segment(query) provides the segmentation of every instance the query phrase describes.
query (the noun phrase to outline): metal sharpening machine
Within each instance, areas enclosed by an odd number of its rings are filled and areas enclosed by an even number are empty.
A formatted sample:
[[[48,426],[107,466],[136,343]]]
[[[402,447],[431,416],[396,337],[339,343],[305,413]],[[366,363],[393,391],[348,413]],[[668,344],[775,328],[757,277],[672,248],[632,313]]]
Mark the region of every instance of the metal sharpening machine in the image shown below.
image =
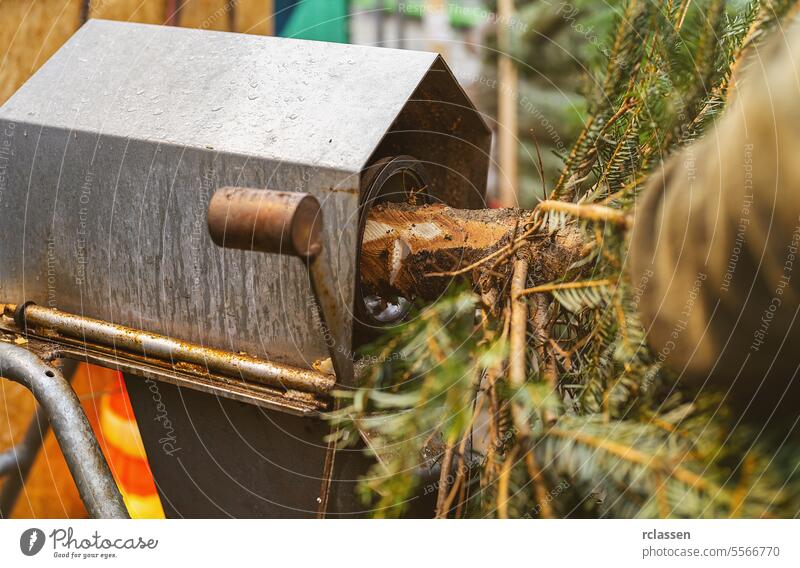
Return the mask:
[[[332,405],[331,390],[354,386],[354,350],[389,317],[359,292],[358,255],[366,212],[374,202],[411,191],[458,208],[482,208],[492,134],[439,56],[429,53],[90,20],[0,110],[0,210],[4,235],[0,241],[0,374],[30,387],[52,426],[92,516],[125,516],[126,512],[89,425],[55,360],[76,358],[123,371],[151,466],[167,516],[291,517],[357,515],[362,512],[353,490],[366,461],[359,449],[340,450],[325,441],[331,426],[318,416]]]

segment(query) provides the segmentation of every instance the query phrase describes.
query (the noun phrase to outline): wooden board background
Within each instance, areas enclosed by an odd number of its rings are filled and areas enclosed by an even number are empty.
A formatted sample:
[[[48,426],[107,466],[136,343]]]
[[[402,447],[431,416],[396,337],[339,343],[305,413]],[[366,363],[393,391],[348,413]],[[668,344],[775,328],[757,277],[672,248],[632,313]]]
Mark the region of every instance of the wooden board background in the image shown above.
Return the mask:
[[[81,26],[85,0],[0,0],[0,105],[13,93]],[[271,0],[148,0],[91,0],[88,9],[89,17],[154,24],[166,24],[168,15],[168,6],[180,6],[177,15],[177,25],[203,29],[260,34],[270,34],[272,29]]]

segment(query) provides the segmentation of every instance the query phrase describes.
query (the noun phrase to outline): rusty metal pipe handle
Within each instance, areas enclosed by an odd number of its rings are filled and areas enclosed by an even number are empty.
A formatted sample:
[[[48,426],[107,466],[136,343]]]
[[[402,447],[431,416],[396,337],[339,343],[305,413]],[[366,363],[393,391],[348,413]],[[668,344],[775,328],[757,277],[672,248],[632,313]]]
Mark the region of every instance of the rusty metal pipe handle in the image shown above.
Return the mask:
[[[78,398],[68,382],[58,370],[48,365],[25,348],[0,341],[0,376],[19,383],[30,390],[47,416],[88,513],[94,518],[129,518],[124,502]]]
[[[312,195],[305,193],[230,187],[223,187],[215,192],[209,204],[207,217],[208,229],[213,242],[220,247],[291,255],[306,258],[315,257],[322,249],[321,231],[322,225],[322,213],[318,200]]]
[[[338,382],[347,381],[352,375],[352,361],[349,356],[349,342],[345,342],[341,336],[343,325],[341,311],[338,307],[334,291],[333,273],[322,243],[322,214],[320,204],[315,197],[307,193],[227,187],[223,187],[215,192],[209,204],[207,220],[209,232],[214,243],[219,247],[294,255],[306,261],[313,293],[321,313],[323,331]]]

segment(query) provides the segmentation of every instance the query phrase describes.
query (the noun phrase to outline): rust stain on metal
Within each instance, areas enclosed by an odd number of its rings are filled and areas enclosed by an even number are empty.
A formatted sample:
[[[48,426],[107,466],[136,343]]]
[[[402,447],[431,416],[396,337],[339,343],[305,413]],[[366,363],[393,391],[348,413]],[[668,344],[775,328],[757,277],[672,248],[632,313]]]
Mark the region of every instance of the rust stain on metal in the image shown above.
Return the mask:
[[[301,257],[310,257],[319,253],[322,247],[321,235],[322,215],[319,203],[315,197],[307,193],[228,187],[223,187],[214,194],[209,204],[207,216],[208,229],[214,243],[221,247],[275,253],[289,254]]]
[[[192,366],[196,369],[205,369],[206,374],[215,373],[261,383],[279,388],[324,394],[330,392],[335,384],[335,377],[315,371],[272,362],[267,360],[206,347],[172,338],[115,324],[31,304],[24,307],[25,328],[41,329],[43,335],[55,339],[62,337],[90,345],[141,355],[148,359],[162,360],[177,368]],[[8,317],[14,317],[17,307],[12,304],[5,304],[3,312]]]
[[[119,370],[146,379],[151,379],[246,403],[302,416],[314,416],[330,407],[330,399],[310,393],[268,386],[210,372],[204,367],[184,363],[172,365],[168,362],[98,345],[92,345],[65,337],[49,338],[34,333],[29,335],[29,340],[25,347],[46,361],[63,358],[69,358]],[[0,341],[12,343],[17,331],[0,320]]]
[[[329,259],[324,250],[321,238],[323,224],[320,205],[316,198],[307,193],[225,187],[214,193],[208,208],[208,229],[214,243],[221,247],[294,255],[306,261],[311,287],[321,314],[320,328],[333,363],[335,377],[346,383],[352,375],[351,363],[346,355],[349,351],[350,338],[341,336],[344,325],[342,321],[343,311],[339,308],[333,288],[334,282]],[[326,378],[322,381],[304,376],[297,379],[312,384],[317,392],[327,392],[333,387],[328,375],[316,374]],[[302,370],[283,370],[283,380],[295,381],[295,373],[315,372]],[[237,360],[229,362],[231,366],[242,367]]]

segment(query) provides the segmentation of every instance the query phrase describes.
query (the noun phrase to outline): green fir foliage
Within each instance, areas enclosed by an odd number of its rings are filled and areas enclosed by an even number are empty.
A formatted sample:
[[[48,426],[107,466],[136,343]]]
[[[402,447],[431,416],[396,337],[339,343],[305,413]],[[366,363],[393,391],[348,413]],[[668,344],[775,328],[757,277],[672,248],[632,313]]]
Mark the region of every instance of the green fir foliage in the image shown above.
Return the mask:
[[[508,310],[492,314],[471,291],[456,290],[434,304],[420,308],[413,317],[366,350],[366,359],[374,361],[361,388],[340,394],[340,409],[331,415],[339,444],[363,447],[376,463],[360,484],[363,500],[379,516],[398,516],[432,487],[439,491],[440,516],[511,517],[792,517],[800,510],[799,447],[782,432],[742,423],[715,391],[686,392],[646,346],[637,311],[636,289],[625,273],[626,240],[620,227],[571,218],[562,213],[543,216],[543,226],[551,229],[571,223],[580,224],[592,248],[579,278],[590,285],[556,291],[546,317],[551,325],[545,338],[531,330],[528,337],[529,359],[552,362],[556,378],[548,378],[544,363],[531,373],[524,385],[511,386],[508,375]],[[626,1],[599,15],[597,8],[587,8],[595,19],[615,22],[597,44],[606,57],[585,57],[595,61],[585,93],[587,113],[552,191],[557,198],[630,211],[647,175],[670,154],[698,137],[723,109],[754,45],[793,11],[797,2],[775,1],[726,2],[721,0]],[[571,22],[548,21],[552,29]],[[452,464],[442,475],[442,462]],[[572,271],[563,281],[576,279]]]

